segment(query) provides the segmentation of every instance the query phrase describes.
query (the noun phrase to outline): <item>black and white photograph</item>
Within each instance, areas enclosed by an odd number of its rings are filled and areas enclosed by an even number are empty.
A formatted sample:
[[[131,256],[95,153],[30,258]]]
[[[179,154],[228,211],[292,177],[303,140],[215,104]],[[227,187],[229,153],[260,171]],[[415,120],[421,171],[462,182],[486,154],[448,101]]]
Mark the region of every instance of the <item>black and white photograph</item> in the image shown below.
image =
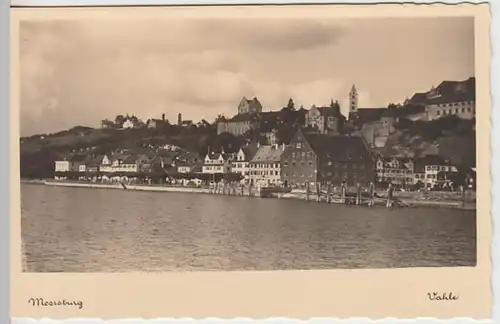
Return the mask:
[[[491,109],[476,104],[475,32],[474,16],[364,18],[294,18],[251,15],[244,17],[178,17],[139,19],[109,19],[101,15],[92,19],[23,19],[19,25],[20,138],[19,143],[22,272],[38,273],[170,272],[373,269],[451,267],[476,267],[478,259],[476,205],[476,109]]]

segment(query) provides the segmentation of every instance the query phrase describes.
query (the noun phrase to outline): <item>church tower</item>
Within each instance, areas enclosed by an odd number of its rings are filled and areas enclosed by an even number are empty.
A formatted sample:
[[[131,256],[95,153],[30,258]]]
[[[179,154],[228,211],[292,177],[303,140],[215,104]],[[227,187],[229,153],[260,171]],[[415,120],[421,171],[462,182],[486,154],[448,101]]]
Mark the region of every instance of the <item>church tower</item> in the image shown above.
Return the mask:
[[[356,89],[355,85],[353,85],[350,91],[349,96],[349,114],[353,113],[357,113],[358,109],[358,93]]]

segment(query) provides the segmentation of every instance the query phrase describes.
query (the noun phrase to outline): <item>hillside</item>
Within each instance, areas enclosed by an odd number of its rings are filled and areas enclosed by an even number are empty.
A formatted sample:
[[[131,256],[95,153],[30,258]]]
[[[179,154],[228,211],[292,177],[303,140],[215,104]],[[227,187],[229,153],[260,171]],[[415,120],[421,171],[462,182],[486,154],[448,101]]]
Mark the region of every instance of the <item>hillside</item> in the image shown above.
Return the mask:
[[[475,167],[476,163],[476,152],[475,121],[460,120],[452,117],[430,122],[416,122],[404,121],[396,126],[397,130],[388,139],[385,146],[380,152],[386,156],[406,156],[421,157],[427,155],[438,155],[449,158],[453,164],[468,167]]]
[[[36,135],[20,138],[20,155],[21,177],[53,177],[54,161],[70,153],[103,154],[119,149],[140,150],[147,150],[153,152],[158,148],[168,144],[180,147],[182,151],[196,152],[201,155],[205,154],[209,149],[218,150],[222,147],[228,151],[234,150],[246,143],[244,137],[237,137],[227,133],[217,135],[215,128],[211,126],[199,128],[193,127],[182,127],[175,125],[170,125],[162,129],[150,129],[146,128],[136,129],[94,129],[81,126],[53,134]]]

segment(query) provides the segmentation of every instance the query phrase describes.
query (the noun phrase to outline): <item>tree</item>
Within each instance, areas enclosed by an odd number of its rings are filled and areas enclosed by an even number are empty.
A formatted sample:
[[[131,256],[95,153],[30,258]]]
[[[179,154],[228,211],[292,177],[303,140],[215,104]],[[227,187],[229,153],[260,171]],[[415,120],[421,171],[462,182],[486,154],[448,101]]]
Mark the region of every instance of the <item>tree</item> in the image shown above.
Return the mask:
[[[115,124],[120,125],[122,125],[125,121],[126,120],[124,116],[122,115],[117,115],[115,119]]]
[[[293,100],[291,97],[288,102],[287,107],[288,109],[293,110],[295,109],[295,105]]]

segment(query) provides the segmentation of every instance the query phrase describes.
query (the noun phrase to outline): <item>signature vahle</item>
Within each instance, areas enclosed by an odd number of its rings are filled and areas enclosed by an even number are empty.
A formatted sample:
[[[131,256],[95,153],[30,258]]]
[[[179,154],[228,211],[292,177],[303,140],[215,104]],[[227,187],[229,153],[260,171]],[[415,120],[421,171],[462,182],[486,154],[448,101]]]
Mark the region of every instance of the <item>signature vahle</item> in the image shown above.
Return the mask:
[[[451,292],[447,293],[445,292],[441,293],[437,292],[430,292],[432,293],[427,293],[428,298],[431,300],[439,301],[446,300],[458,300],[460,296],[456,295],[455,295]]]

